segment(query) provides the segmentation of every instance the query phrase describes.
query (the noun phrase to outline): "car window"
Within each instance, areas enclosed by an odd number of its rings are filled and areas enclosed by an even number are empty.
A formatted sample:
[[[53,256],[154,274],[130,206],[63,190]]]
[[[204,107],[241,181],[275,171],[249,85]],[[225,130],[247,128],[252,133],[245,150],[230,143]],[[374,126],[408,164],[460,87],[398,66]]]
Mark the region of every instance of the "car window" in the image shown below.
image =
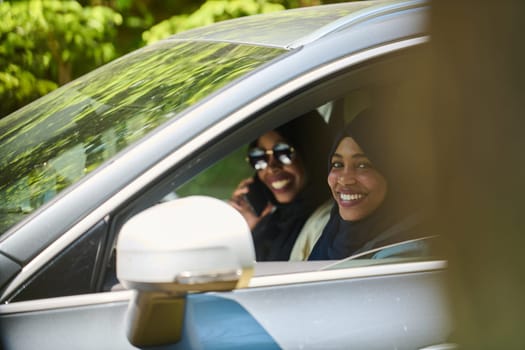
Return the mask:
[[[376,136],[375,131],[370,133],[370,140],[372,145],[379,141],[378,137],[396,140],[396,134],[401,128],[405,128],[403,116],[403,112],[390,108],[396,102],[392,100],[386,100],[382,97],[392,90],[411,88],[406,77],[396,77],[395,79],[367,82],[342,94],[337,90],[325,92],[337,97],[313,106],[316,110],[321,111],[327,122],[332,125],[334,138],[343,125],[350,123],[364,110],[373,109],[385,119],[389,120],[387,124],[380,126]],[[229,199],[234,188],[240,180],[250,175],[250,170],[244,162],[248,146],[244,145],[227,159],[195,177],[176,191],[179,196],[185,196],[195,194],[211,195],[223,199]],[[386,230],[380,236],[384,241],[374,242],[375,253],[361,257],[361,259],[370,258],[384,262],[394,262],[398,259],[417,257],[432,257],[424,242],[413,241],[413,237],[418,238],[429,236],[428,232],[416,227],[409,227],[412,232],[402,241],[388,237],[398,233]],[[418,177],[417,171],[413,173],[414,166],[423,153],[414,156],[409,147],[409,143],[401,142],[398,146],[393,147],[392,154],[397,153],[397,158],[388,159],[390,167],[400,164],[401,169],[395,175],[401,174],[406,170],[406,178]],[[328,160],[328,153],[325,160],[317,165],[326,173]],[[316,229],[319,235],[326,224],[326,219],[322,225],[317,225]],[[312,138],[309,145],[313,147],[320,141]],[[378,262],[369,260],[363,264],[377,264]],[[398,182],[396,177],[395,186],[407,184]],[[333,268],[346,268],[344,263]],[[225,183],[224,177],[228,178],[229,184]],[[324,185],[327,192],[326,179],[324,179]],[[417,185],[424,187],[424,181]],[[394,186],[390,192],[396,192]],[[222,188],[217,190],[217,184]],[[402,224],[403,229],[409,229]],[[363,255],[363,249],[358,252]],[[390,149],[386,150],[390,155]],[[223,180],[219,181],[222,176]]]
[[[172,192],[170,192],[163,200],[175,199],[181,197],[192,195],[205,195],[214,197],[225,200],[230,198],[234,189],[236,188],[240,181],[254,175],[254,170],[250,165],[247,158],[247,153],[249,148],[249,144],[245,144],[240,147],[198,174]],[[316,109],[327,124],[333,112],[333,104],[330,100]],[[360,105],[367,102],[365,97],[356,94],[353,105]],[[312,147],[315,147],[316,140],[311,140]]]
[[[277,48],[246,46],[227,43],[164,41],[115,61],[53,92],[18,111],[0,120],[0,227],[0,235],[10,227],[97,168],[124,148],[142,138],[158,126],[172,119],[181,111],[222,87],[229,82],[287,51]]]
[[[102,266],[102,262],[100,258],[100,253],[105,247],[105,243],[107,227],[107,222],[101,221],[87,232],[79,239],[62,252],[56,258],[49,262],[31,278],[32,279],[10,297],[10,302],[54,297],[68,295],[75,295],[89,293],[99,289],[97,285],[97,273]],[[115,280],[111,283],[115,284]]]
[[[203,171],[169,195],[166,199],[181,197],[192,195],[206,195],[221,199],[229,199],[233,190],[241,180],[252,175],[253,171],[245,160],[246,154],[247,146],[243,146],[233,152],[207,169]]]

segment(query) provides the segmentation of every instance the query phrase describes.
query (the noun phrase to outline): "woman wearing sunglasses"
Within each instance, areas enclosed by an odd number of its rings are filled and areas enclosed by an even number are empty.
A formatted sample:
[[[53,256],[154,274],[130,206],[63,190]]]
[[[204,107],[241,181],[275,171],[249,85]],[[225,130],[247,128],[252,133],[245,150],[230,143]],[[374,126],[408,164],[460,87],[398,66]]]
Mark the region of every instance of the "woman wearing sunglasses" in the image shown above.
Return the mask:
[[[326,141],[330,139],[328,126],[317,112],[311,112],[262,135],[248,146],[247,160],[255,172],[253,177],[243,180],[233,193],[231,203],[244,217],[252,230],[257,261],[285,261],[289,259],[290,252],[305,221],[318,205],[328,198],[329,194],[324,185],[325,180],[319,165],[325,159],[328,148]]]

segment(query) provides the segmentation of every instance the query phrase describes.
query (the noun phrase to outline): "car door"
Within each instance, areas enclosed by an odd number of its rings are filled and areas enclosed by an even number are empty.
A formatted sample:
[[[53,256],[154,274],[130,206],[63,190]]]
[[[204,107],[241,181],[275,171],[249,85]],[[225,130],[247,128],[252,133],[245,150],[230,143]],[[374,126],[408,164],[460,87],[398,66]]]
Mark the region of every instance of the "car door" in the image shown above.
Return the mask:
[[[188,295],[180,343],[154,347],[161,349],[187,349],[191,348],[214,349],[295,349],[303,348],[310,349],[383,349],[387,348],[418,349],[447,342],[451,329],[443,286],[444,262],[430,261],[311,272],[302,272],[252,278],[251,287],[230,292],[194,294]],[[86,349],[134,349],[126,337],[126,314],[133,291],[119,291],[109,293],[75,296],[15,303],[2,306],[0,322],[3,349],[63,349],[67,348]]]

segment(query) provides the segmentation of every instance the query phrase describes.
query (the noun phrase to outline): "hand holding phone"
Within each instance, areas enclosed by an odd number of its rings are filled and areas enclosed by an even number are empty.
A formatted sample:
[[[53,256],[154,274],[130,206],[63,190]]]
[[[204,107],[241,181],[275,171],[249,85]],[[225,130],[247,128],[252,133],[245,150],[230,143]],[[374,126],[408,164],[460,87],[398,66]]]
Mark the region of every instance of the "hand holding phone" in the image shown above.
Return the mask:
[[[263,182],[259,180],[259,178],[255,175],[253,180],[248,186],[248,192],[244,196],[245,199],[250,206],[253,212],[259,217],[264,210],[267,206],[270,201],[271,195],[272,195],[270,191]]]

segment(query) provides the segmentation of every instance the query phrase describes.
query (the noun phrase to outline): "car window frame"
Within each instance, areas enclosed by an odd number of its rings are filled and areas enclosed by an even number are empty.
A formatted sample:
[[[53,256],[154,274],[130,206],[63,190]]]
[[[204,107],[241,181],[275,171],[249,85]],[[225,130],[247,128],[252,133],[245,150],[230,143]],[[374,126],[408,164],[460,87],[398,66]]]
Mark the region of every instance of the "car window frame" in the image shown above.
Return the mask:
[[[164,189],[167,185],[177,183],[181,185],[252,140],[262,132],[272,129],[306,112],[343,97],[348,93],[360,88],[365,81],[370,85],[378,84],[379,80],[389,81],[393,77],[381,74],[371,73],[377,70],[378,66],[391,65],[391,60],[405,54],[405,50],[387,52],[368,61],[345,67],[310,83],[298,91],[292,91],[261,112],[253,114],[238,128],[228,129],[196,150],[194,156],[200,162],[180,162],[175,168],[156,183],[144,194],[144,198],[153,205],[164,196]],[[127,220],[138,211],[135,203],[130,203],[123,211],[112,218],[112,226],[110,240],[116,241],[117,232]],[[424,39],[414,47],[419,47],[427,41]],[[386,71],[384,67],[380,71]],[[307,264],[312,262],[301,262]],[[408,47],[409,51],[413,46]]]
[[[347,81],[341,82],[347,76],[356,74],[366,67],[375,66],[376,62],[391,54],[396,54],[410,48],[427,42],[428,38],[424,35],[413,38],[405,39],[356,53],[350,54],[302,75],[241,109],[232,113],[224,119],[176,150],[125,187],[119,194],[106,202],[106,207],[118,202],[123,197],[129,198],[113,208],[108,216],[110,223],[108,241],[108,247],[114,245],[120,227],[133,215],[157,202],[165,193],[165,188],[182,183],[211,164],[210,159],[219,159],[253,138],[263,130],[268,130],[334,98],[334,94],[326,91],[326,86],[338,82],[348,91],[362,83],[361,79],[355,79],[350,85]],[[79,224],[75,226],[48,247],[39,256],[42,261],[49,250],[67,246],[75,232],[85,226],[88,218],[98,215],[96,209]],[[17,286],[35,272],[32,266],[16,277],[1,296],[2,300],[12,293]],[[111,259],[110,250],[105,250],[102,264],[107,265]],[[104,281],[103,273],[99,275],[97,286],[102,286]],[[344,93],[340,90],[339,97]]]

